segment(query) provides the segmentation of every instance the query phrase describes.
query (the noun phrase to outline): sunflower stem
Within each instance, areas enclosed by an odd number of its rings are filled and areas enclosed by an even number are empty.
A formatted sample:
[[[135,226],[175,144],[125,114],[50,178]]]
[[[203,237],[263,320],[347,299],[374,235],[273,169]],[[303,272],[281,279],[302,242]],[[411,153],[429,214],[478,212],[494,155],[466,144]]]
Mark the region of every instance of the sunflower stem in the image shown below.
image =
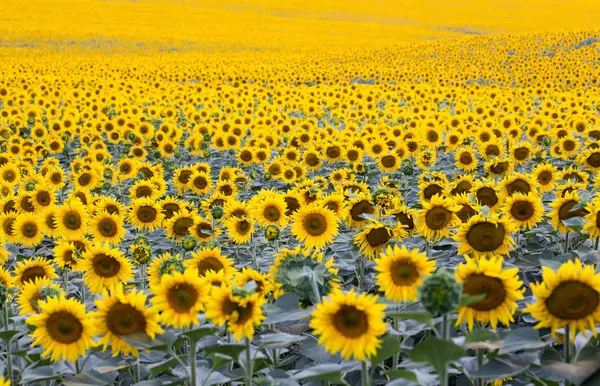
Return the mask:
[[[569,252],[569,231],[566,232],[564,247],[564,252],[567,253]]]
[[[598,250],[600,242],[600,236],[596,238],[594,248],[596,250]]]
[[[246,351],[245,349],[246,355],[246,381],[245,379],[246,385],[252,385],[253,375],[253,366],[250,349],[250,339],[246,338],[245,340],[246,346]]]
[[[358,286],[359,290],[362,290],[363,284],[363,279],[364,275],[365,265],[366,264],[364,258],[360,257],[362,258],[359,258],[359,268],[357,273],[358,279]]]
[[[443,340],[450,340],[450,334],[449,325],[450,319],[448,314],[444,314],[442,317],[441,328],[441,335]],[[448,367],[446,363],[442,368],[440,375],[439,373],[439,378],[440,386],[448,386]]]
[[[425,240],[425,253],[427,258],[429,259],[430,255],[430,244],[428,240]]]
[[[67,267],[66,266],[63,270],[63,279],[65,295],[68,295],[68,280],[69,272]]]
[[[480,369],[483,366],[484,358],[485,353],[483,349],[477,349],[476,351],[477,355],[477,359],[478,367],[476,368]],[[478,378],[474,381],[476,382],[476,386],[484,386],[484,383],[483,378]]]
[[[190,385],[192,386],[196,386],[197,378],[197,371],[196,366],[197,368],[196,347],[196,341],[190,339]]]
[[[564,351],[564,360],[567,365],[571,362],[571,334],[570,327],[568,324],[565,326],[564,339],[563,349]],[[565,386],[571,386],[571,382],[567,380],[565,380]]]
[[[316,302],[315,304],[321,303],[322,300],[321,297],[317,281],[316,280],[314,273],[311,277],[311,282],[314,298]]]
[[[10,338],[6,341],[7,351],[6,355],[7,361],[7,374],[8,380],[11,385],[13,380],[12,378],[13,374],[12,363],[12,353],[11,349],[12,349],[11,339]],[[4,325],[5,331],[9,331],[9,304],[5,303],[2,308],[3,308]]]
[[[397,369],[399,365],[400,355],[401,354],[397,353],[393,355],[392,368],[393,370]],[[398,317],[394,317],[392,321],[393,326],[396,331],[398,330],[400,321]],[[402,346],[402,340],[398,338],[398,344]]]
[[[367,363],[366,360],[364,361],[362,361],[361,366],[362,370],[361,373],[362,377],[361,386],[370,386],[370,378],[367,367]]]

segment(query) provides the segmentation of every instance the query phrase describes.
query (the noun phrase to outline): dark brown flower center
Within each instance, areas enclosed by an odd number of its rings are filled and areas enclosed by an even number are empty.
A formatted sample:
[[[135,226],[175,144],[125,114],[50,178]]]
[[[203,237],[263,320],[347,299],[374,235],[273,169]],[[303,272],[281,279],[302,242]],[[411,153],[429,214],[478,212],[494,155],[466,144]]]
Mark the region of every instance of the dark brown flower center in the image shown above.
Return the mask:
[[[333,315],[333,323],[336,330],[342,335],[347,338],[359,338],[369,330],[368,318],[365,312],[349,305],[344,305]]]
[[[463,293],[472,296],[483,295],[485,293],[486,297],[479,301],[468,306],[478,311],[487,311],[494,310],[504,302],[506,297],[506,291],[502,282],[499,278],[491,277],[481,274],[473,274],[468,276],[463,284]]]
[[[325,233],[327,229],[327,221],[326,217],[319,213],[313,213],[306,216],[303,221],[303,227],[306,233],[312,236],[319,236]]]
[[[511,206],[510,211],[512,217],[519,221],[527,221],[533,216],[534,212],[534,207],[530,202],[526,201],[517,201]]]
[[[598,292],[593,288],[584,283],[577,281],[568,281],[562,283],[555,288],[545,302],[548,311],[555,317],[565,320],[580,320],[592,314],[597,310],[600,300]]]
[[[409,261],[405,260],[394,261],[390,266],[390,275],[392,280],[395,285],[400,286],[411,286],[418,280],[420,276],[416,266]]]
[[[428,228],[432,230],[440,230],[446,227],[446,225],[451,221],[452,212],[446,208],[439,206],[437,206],[432,208],[426,213],[425,217],[425,221]]]
[[[38,266],[34,266],[29,268],[25,269],[21,276],[21,283],[24,284],[33,281],[38,278],[44,278],[47,276],[44,267]]]
[[[46,328],[53,341],[62,344],[71,344],[76,342],[83,336],[83,326],[76,316],[67,311],[59,311],[50,315],[46,321]]]
[[[118,227],[115,221],[111,218],[106,217],[102,219],[98,222],[97,229],[100,234],[105,237],[113,237],[117,234],[118,228]]]
[[[93,268],[96,275],[106,278],[111,278],[115,276],[119,273],[121,266],[118,260],[111,256],[102,253],[95,256],[92,261]]]
[[[498,197],[494,189],[487,187],[483,187],[476,192],[477,199],[481,205],[490,207],[491,208],[495,206],[498,202]]]
[[[193,225],[193,219],[188,217],[183,217],[178,219],[173,223],[173,225],[172,230],[176,237],[183,237],[190,234],[189,228]]]
[[[197,263],[197,268],[199,276],[204,277],[207,271],[211,270],[215,272],[218,272],[224,269],[224,267],[220,260],[212,256],[208,256]]]
[[[119,336],[141,332],[145,332],[147,323],[143,312],[136,309],[129,304],[117,303],[111,307],[106,316],[106,324],[109,331],[115,335]]]
[[[469,245],[475,250],[479,252],[488,252],[493,251],[503,245],[506,232],[503,225],[499,224],[495,224],[488,222],[481,222],[471,226],[466,235],[466,239]]]
[[[370,201],[366,200],[361,200],[353,205],[350,211],[351,218],[357,222],[365,221],[366,220],[360,216],[363,214],[370,214],[374,213],[374,208]]]
[[[526,194],[530,192],[531,190],[530,184],[526,181],[522,179],[516,179],[516,180],[512,182],[507,185],[507,190],[508,194],[512,196],[515,193],[521,193]]]
[[[139,221],[143,223],[149,223],[153,222],[156,218],[157,214],[158,214],[156,209],[154,207],[150,206],[140,206],[137,211],[136,216]]]
[[[68,211],[63,217],[63,221],[62,219],[63,224],[67,229],[72,230],[78,230],[81,228],[82,224],[82,219],[80,214],[76,211],[70,210],[72,211]]]
[[[170,306],[175,312],[180,313],[187,313],[198,302],[199,294],[195,287],[190,284],[183,283],[175,286],[171,288],[167,291],[167,299]]]
[[[385,227],[379,227],[381,228],[376,228],[369,231],[366,236],[367,241],[371,247],[376,247],[384,245],[392,238],[392,232]]]

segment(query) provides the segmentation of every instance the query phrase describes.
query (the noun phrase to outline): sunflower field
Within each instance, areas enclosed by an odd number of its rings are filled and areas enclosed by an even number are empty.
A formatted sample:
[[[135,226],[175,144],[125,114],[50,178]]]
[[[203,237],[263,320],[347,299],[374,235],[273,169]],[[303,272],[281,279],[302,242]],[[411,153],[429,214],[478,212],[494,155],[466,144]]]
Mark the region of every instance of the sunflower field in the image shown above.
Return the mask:
[[[0,6],[0,385],[126,386],[209,385],[600,386],[600,29],[600,4],[595,0],[554,1],[528,0],[455,1],[363,0],[300,1],[244,0],[225,2],[186,0],[2,0]]]

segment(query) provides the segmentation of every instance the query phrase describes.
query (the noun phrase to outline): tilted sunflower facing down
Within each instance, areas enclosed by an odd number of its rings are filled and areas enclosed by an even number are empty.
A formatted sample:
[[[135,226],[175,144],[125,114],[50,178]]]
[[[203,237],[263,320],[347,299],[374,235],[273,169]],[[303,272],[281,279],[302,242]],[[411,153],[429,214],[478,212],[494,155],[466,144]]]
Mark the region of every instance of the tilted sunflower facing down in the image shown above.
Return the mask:
[[[549,327],[554,335],[556,330],[569,325],[572,332],[570,339],[574,340],[578,330],[584,333],[589,330],[596,336],[596,324],[600,322],[600,274],[596,274],[593,265],[584,265],[577,259],[574,261],[570,260],[560,266],[556,273],[548,267],[542,267],[542,282],[530,284],[533,294],[537,300],[535,304],[529,304],[525,311],[531,313],[532,317],[538,320],[537,329]]]
[[[459,227],[454,239],[460,243],[458,247],[458,255],[469,254],[476,258],[494,257],[506,255],[515,244],[510,234],[515,231],[514,225],[495,214],[486,215],[476,215],[469,218],[468,222],[463,224]]]
[[[204,304],[210,291],[210,287],[203,279],[199,277],[194,269],[187,268],[184,273],[176,272],[169,275],[163,275],[159,285],[151,288],[154,295],[153,302],[161,313],[160,318],[162,323],[168,326],[174,326],[178,328],[199,324],[198,313],[204,310]]]
[[[339,290],[335,290],[313,310],[310,326],[315,335],[319,335],[319,344],[323,344],[328,352],[334,354],[341,352],[341,356],[345,359],[365,360],[376,353],[382,342],[380,338],[386,331],[386,325],[383,319],[386,305],[377,303],[378,297],[374,295],[357,294],[352,290],[346,294]]]
[[[396,245],[387,248],[375,262],[375,270],[378,272],[376,276],[377,283],[379,287],[384,293],[386,298],[399,302],[417,301],[417,290],[422,282],[424,277],[431,275],[435,268],[435,260],[427,260],[427,256],[423,253],[420,253],[418,249],[408,250],[405,246],[399,247]]]
[[[40,314],[30,316],[26,323],[35,327],[31,336],[34,340],[31,346],[41,345],[43,349],[43,356],[49,356],[52,361],[67,360],[74,362],[80,356],[85,354],[87,349],[95,345],[92,339],[95,333],[92,321],[87,317],[84,305],[75,299],[66,299],[63,293],[58,297],[52,297],[38,303],[41,310]]]
[[[223,285],[220,288],[213,287],[210,298],[207,303],[206,308],[206,315],[214,324],[219,325],[227,324],[227,328],[233,335],[237,341],[241,341],[243,337],[250,339],[254,336],[254,326],[261,324],[265,317],[261,308],[266,300],[257,293],[249,294],[236,294],[234,290],[231,286]]]
[[[371,259],[377,256],[391,239],[400,240],[408,235],[401,224],[395,227],[390,226],[378,221],[373,221],[354,236],[354,242],[359,248],[362,254]]]
[[[102,345],[105,351],[110,344],[113,356],[114,357],[120,354],[127,355],[131,354],[136,357],[139,355],[139,351],[122,339],[122,336],[135,333],[145,333],[150,339],[154,339],[156,335],[162,333],[163,329],[158,325],[158,312],[155,307],[146,307],[147,296],[143,292],[139,292],[134,289],[128,292],[124,292],[122,287],[118,287],[108,295],[107,291],[103,293],[103,299],[96,299],[95,303],[98,311],[91,315],[97,332],[102,335],[97,344]]]
[[[496,329],[498,322],[508,326],[514,320],[513,315],[518,306],[517,301],[523,299],[522,283],[518,277],[518,268],[502,270],[502,259],[472,259],[467,257],[466,262],[459,265],[455,271],[456,279],[463,285],[463,294],[474,296],[486,294],[484,298],[475,303],[459,308],[457,325],[466,321],[468,325],[469,330],[473,330],[474,320],[483,323],[490,323],[492,328]]]
[[[429,202],[422,202],[423,209],[418,212],[417,221],[417,231],[427,240],[431,240],[436,241],[444,237],[449,237],[451,228],[462,223],[456,214],[462,207],[455,204],[452,198],[445,198],[439,195],[434,195]]]
[[[316,204],[313,204],[300,209],[292,215],[292,225],[291,232],[299,241],[304,243],[305,247],[309,249],[313,248],[318,249],[322,248],[333,241],[334,237],[338,234],[338,227],[337,218],[333,212]]]

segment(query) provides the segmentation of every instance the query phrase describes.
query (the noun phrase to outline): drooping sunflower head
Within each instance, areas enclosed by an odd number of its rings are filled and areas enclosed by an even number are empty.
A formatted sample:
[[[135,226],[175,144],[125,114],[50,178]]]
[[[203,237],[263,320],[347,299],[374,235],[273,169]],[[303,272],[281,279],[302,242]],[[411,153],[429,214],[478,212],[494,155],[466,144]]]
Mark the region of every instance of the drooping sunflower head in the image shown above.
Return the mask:
[[[21,288],[27,283],[35,281],[35,279],[39,279],[44,278],[53,279],[58,277],[51,262],[42,257],[36,257],[38,258],[33,258],[17,263],[14,269],[15,280],[17,285]]]
[[[333,354],[341,352],[341,356],[345,359],[353,358],[357,360],[364,360],[374,354],[381,344],[380,336],[385,333],[386,327],[383,321],[385,305],[377,303],[377,296],[364,294],[359,295],[352,291],[345,293],[335,289],[322,303],[318,304],[312,315],[310,326],[313,330],[314,334],[319,336],[319,343],[324,345],[326,350]]]
[[[373,221],[354,236],[354,244],[358,246],[362,254],[371,259],[377,257],[379,254],[391,240],[399,240],[407,236],[409,234],[403,229],[402,225],[396,226],[391,226],[378,221]]]
[[[589,329],[596,336],[596,326],[600,313],[600,274],[595,274],[593,265],[585,265],[577,258],[575,262],[571,260],[561,265],[559,269],[555,272],[547,267],[542,268],[542,282],[531,286],[533,294],[537,300],[535,304],[529,304],[525,311],[530,313],[538,322],[535,328],[549,327],[554,334],[557,329],[569,326],[573,332],[572,339],[577,335],[577,331],[584,333]]]
[[[375,213],[375,207],[369,194],[362,193],[358,193],[355,197],[350,198],[346,203],[345,214],[345,220],[350,226],[355,227],[359,227],[365,224],[368,220],[362,215],[366,214],[370,215]]]
[[[507,254],[515,244],[510,234],[516,230],[513,224],[505,219],[501,219],[497,214],[493,214],[486,216],[477,214],[469,219],[470,220],[460,226],[454,239],[459,242],[458,254],[469,254],[476,258],[493,257],[500,257]]]
[[[573,231],[572,227],[565,225],[563,221],[573,218],[582,217],[588,214],[587,211],[580,201],[577,191],[572,191],[560,196],[556,197],[554,201],[550,205],[552,209],[549,216],[553,225],[554,229],[564,233]]]
[[[477,302],[466,306],[460,307],[458,311],[459,315],[457,325],[467,320],[469,330],[473,329],[474,322],[491,323],[492,328],[496,329],[498,322],[507,325],[514,321],[513,314],[518,306],[517,301],[523,299],[522,282],[518,279],[518,268],[502,270],[502,259],[476,259],[466,258],[466,261],[458,266],[455,272],[456,278],[462,285],[464,295],[474,296],[485,295],[485,297]]]
[[[416,301],[417,297],[417,289],[422,282],[423,278],[430,275],[435,268],[435,261],[427,259],[427,256],[423,253],[419,253],[418,249],[408,250],[405,246],[399,247],[396,245],[392,247],[390,245],[375,262],[376,264],[375,270],[378,272],[376,276],[377,283],[380,288],[388,299],[400,302]]]
[[[197,276],[202,277],[206,274],[207,271],[211,270],[215,272],[224,271],[226,277],[230,277],[235,273],[235,269],[233,266],[233,261],[227,257],[222,255],[220,248],[202,248],[197,251],[192,253],[192,258],[185,262],[186,266],[196,270]]]

